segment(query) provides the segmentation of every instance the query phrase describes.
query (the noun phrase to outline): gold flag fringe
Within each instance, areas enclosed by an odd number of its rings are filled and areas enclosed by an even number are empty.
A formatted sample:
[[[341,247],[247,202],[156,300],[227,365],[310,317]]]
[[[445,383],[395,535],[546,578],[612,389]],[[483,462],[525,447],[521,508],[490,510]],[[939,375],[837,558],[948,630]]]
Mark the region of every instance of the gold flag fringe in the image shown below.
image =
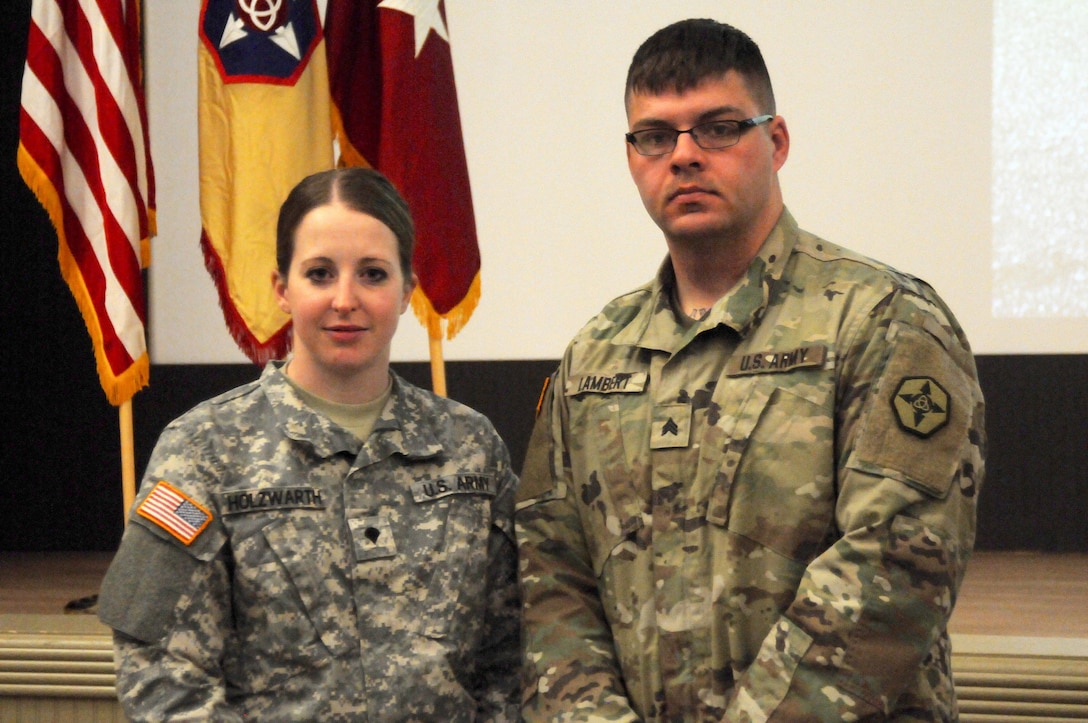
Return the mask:
[[[200,241],[205,267],[213,282],[228,332],[244,355],[258,367],[264,367],[270,360],[284,359],[291,349],[292,337],[292,325],[290,319],[265,341],[261,342],[252,332],[238,310],[229,288],[223,262],[207,234],[206,230],[202,229]]]
[[[149,357],[146,351],[119,375],[115,375],[105,355],[103,336],[95,310],[80,269],[70,251],[64,231],[62,206],[55,186],[21,142],[17,152],[17,164],[24,181],[40,202],[49,217],[58,237],[58,259],[62,276],[68,285],[80,311],[92,341],[100,383],[110,403],[115,406],[120,406],[149,384]],[[144,251],[145,245],[149,250],[149,239],[141,239],[141,261],[150,254]]]
[[[431,339],[438,339],[442,338],[441,322],[445,319],[446,325],[445,339],[452,340],[467,323],[478,305],[481,293],[481,285],[480,272],[478,271],[463,299],[447,313],[439,314],[434,308],[430,300],[418,284],[414,291],[411,300],[413,311],[419,320],[426,328]]]

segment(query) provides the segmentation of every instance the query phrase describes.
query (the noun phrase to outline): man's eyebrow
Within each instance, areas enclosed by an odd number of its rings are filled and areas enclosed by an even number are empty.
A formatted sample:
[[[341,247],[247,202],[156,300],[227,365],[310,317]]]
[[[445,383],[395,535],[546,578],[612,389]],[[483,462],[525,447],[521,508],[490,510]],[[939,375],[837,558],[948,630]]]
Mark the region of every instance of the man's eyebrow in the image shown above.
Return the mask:
[[[730,105],[724,105],[704,111],[697,116],[695,125],[717,119],[726,115],[743,115],[744,113],[741,109]],[[646,117],[638,120],[632,127],[635,130],[639,129],[658,128],[670,128],[674,127],[671,123],[663,119],[652,117]]]

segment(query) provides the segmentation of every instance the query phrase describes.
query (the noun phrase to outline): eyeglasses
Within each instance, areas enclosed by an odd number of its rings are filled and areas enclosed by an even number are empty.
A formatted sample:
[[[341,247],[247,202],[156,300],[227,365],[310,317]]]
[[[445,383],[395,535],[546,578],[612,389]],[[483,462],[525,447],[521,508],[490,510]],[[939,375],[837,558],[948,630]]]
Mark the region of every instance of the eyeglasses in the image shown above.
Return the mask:
[[[625,134],[626,139],[640,155],[651,156],[663,155],[674,150],[680,135],[688,132],[699,147],[706,150],[723,149],[737,144],[745,131],[774,119],[772,115],[762,115],[743,120],[717,120],[699,124],[683,131],[671,128],[653,128],[635,131]]]

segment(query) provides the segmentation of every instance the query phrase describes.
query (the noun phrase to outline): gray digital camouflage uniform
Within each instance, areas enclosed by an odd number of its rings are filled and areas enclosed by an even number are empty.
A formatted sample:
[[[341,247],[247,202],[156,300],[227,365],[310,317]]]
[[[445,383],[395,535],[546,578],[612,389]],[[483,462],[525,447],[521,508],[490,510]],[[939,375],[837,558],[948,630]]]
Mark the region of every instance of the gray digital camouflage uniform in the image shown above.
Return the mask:
[[[164,430],[152,458],[123,541],[100,591],[100,618],[114,629],[119,697],[132,720],[387,721],[504,721],[517,719],[519,626],[512,514],[516,482],[504,444],[486,418],[464,406],[421,390],[394,376],[392,394],[365,443],[307,408],[274,363],[254,382],[196,407]]]
[[[952,720],[956,715],[947,625],[974,541],[976,501],[984,471],[983,401],[967,341],[948,309],[925,283],[801,232],[786,211],[741,282],[698,323],[679,323],[670,301],[671,267],[666,261],[656,281],[612,302],[573,339],[542,405],[519,488],[517,513],[525,654],[525,721],[763,721]]]

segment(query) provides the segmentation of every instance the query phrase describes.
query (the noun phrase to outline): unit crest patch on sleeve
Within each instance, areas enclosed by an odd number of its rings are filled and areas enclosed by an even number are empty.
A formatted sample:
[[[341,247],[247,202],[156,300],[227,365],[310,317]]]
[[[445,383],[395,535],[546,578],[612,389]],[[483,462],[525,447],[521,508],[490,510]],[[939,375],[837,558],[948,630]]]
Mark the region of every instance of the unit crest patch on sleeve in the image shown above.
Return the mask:
[[[948,423],[950,412],[950,398],[947,392],[935,379],[928,377],[905,377],[900,382],[891,400],[897,421],[902,429],[921,438],[929,437]]]

